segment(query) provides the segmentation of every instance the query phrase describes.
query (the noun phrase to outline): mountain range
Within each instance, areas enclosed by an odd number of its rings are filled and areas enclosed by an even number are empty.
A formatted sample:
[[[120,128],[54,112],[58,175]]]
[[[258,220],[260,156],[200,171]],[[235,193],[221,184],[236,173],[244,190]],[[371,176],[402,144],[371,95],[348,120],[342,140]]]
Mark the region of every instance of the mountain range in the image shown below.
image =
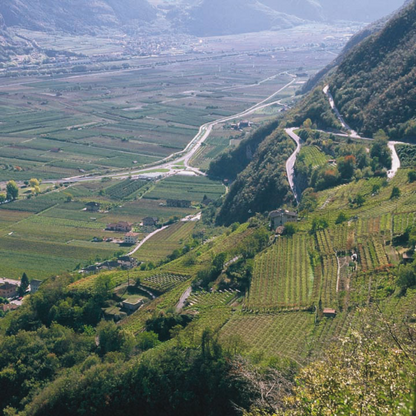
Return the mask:
[[[346,1],[320,0],[200,0],[176,5],[168,12],[167,17],[173,23],[174,27],[197,36],[223,35],[273,29],[283,29],[311,21],[329,22],[337,20],[371,22],[391,13],[403,4],[403,0],[369,0],[364,2],[357,0]]]
[[[51,0],[3,0],[0,4],[0,15],[6,27],[15,26],[31,30],[48,31],[59,30],[71,33],[91,33],[98,27],[116,28],[129,23],[134,22],[138,25],[144,22],[148,22],[156,18],[156,10],[145,0],[61,0],[57,1]]]
[[[167,31],[182,32],[199,36],[232,34],[274,29],[283,29],[299,25],[307,21],[331,21],[338,20],[373,21],[393,11],[403,4],[403,0],[369,0],[364,3],[358,0],[341,0],[336,2],[329,0],[178,0],[157,6],[149,0],[2,0],[0,4],[0,21],[4,22],[5,27],[18,27],[31,30],[48,31],[58,30],[73,33],[92,33],[101,28],[122,28],[128,26],[140,27],[157,22],[157,31]]]

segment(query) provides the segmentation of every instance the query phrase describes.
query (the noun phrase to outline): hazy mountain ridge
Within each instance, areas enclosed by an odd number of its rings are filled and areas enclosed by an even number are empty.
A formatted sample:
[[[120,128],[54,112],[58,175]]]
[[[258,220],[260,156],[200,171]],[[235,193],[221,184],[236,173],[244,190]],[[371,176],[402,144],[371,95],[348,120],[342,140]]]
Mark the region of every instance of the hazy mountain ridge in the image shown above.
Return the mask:
[[[15,26],[31,30],[47,31],[52,30],[62,30],[71,33],[91,33],[98,27],[119,27],[132,21],[143,22],[148,22],[156,18],[156,10],[145,0],[90,0],[86,1],[80,0],[62,0],[58,2],[51,0],[3,0],[0,5],[0,14],[7,28]]]
[[[229,0],[225,2],[222,0],[211,0],[209,1],[204,1],[197,5],[192,7],[183,9],[179,8],[169,14],[168,18],[172,20],[174,26],[185,32],[199,36],[225,35],[238,33],[253,32],[275,28],[280,29],[289,28],[303,23],[302,19],[282,13],[256,0]]]
[[[168,13],[168,18],[177,29],[199,36],[214,35],[220,35],[272,29],[283,29],[301,24],[305,21],[324,21],[345,20],[370,22],[380,18],[392,12],[403,4],[403,0],[383,0],[379,1],[369,0],[363,5],[361,1],[337,1],[336,3],[330,0],[203,0],[186,5],[180,4]]]
[[[121,28],[126,25],[139,26],[154,22],[159,18],[158,31],[170,30],[187,33],[198,36],[223,35],[274,29],[284,29],[296,26],[308,21],[327,21],[340,20],[373,21],[391,12],[402,4],[404,0],[370,0],[363,6],[360,1],[339,1],[335,3],[331,0],[198,0],[166,3],[159,7],[152,6],[148,0],[41,0],[3,0],[0,5],[0,13],[7,27],[15,26],[31,30],[51,31],[58,30],[70,33],[93,33],[98,28]]]

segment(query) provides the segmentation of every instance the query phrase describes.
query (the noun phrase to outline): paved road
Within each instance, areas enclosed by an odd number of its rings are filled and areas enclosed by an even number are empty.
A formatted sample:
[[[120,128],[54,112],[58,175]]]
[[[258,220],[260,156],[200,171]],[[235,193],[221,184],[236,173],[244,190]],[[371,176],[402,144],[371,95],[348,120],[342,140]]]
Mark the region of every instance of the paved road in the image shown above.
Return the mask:
[[[158,233],[169,227],[170,226],[165,226],[161,228],[156,230],[145,237],[132,251],[127,254],[129,256],[133,255],[136,252],[151,238]]]
[[[300,137],[296,134],[295,135],[294,131],[299,128],[289,128],[284,130],[296,143],[297,147],[293,154],[289,158],[286,163],[286,167],[289,184],[291,188],[295,198],[298,204],[300,201],[300,196],[295,183],[295,176],[294,169],[297,157],[301,149],[301,141]]]
[[[327,97],[329,101],[331,107],[335,113],[339,121],[344,129],[349,132],[348,136],[355,138],[360,138],[360,137],[357,132],[350,127],[346,122],[340,113],[335,104],[335,102],[331,93],[329,89],[329,85],[326,85],[323,90],[324,93]]]
[[[182,295],[177,305],[176,306],[176,312],[181,312],[184,306],[187,299],[188,299],[192,292],[192,287],[188,287],[184,293]]]

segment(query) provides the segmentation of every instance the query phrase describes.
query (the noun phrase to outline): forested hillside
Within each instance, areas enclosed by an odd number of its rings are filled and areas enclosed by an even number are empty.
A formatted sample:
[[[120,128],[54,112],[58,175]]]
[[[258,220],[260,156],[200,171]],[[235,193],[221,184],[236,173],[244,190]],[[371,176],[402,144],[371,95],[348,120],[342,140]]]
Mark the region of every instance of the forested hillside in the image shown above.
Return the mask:
[[[416,136],[416,42],[416,4],[414,0],[411,5],[391,20],[381,32],[367,39],[350,53],[345,58],[329,82],[336,104],[349,123],[365,135],[371,136],[380,128],[384,129],[394,138]]]
[[[242,172],[248,165],[251,161],[259,146],[265,139],[277,129],[281,120],[277,120],[259,128],[246,139],[244,139],[240,145],[234,149],[222,154],[216,159],[211,162],[208,172],[209,176],[225,179],[234,180],[240,172]]]
[[[245,170],[239,174],[236,180],[231,187],[222,206],[217,219],[220,224],[230,224],[237,221],[240,222],[245,221],[255,213],[269,211],[274,209],[286,202],[291,201],[292,197],[287,179],[286,168],[286,161],[295,149],[295,144],[286,134],[283,130],[276,129],[273,133],[268,136],[260,145],[254,155],[253,159]]]

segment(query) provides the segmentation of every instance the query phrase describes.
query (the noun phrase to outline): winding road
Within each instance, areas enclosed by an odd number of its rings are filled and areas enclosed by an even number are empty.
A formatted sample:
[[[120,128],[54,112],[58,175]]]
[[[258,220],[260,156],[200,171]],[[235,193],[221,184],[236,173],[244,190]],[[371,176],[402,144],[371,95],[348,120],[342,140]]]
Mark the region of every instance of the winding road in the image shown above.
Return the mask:
[[[289,158],[286,163],[286,168],[288,180],[293,193],[297,203],[301,202],[300,201],[300,195],[296,187],[295,180],[295,174],[294,170],[297,157],[301,149],[301,141],[300,137],[296,134],[295,135],[294,131],[299,128],[289,128],[284,130],[296,143],[297,147],[293,154]]]
[[[326,85],[323,90],[329,101],[330,105],[338,119],[341,124],[345,130],[349,132],[347,137],[364,140],[373,140],[372,138],[368,138],[362,137],[346,123],[335,104],[333,97],[330,91],[330,86]],[[388,146],[390,148],[392,155],[392,164],[391,169],[387,173],[388,178],[391,179],[395,176],[401,165],[400,159],[397,153],[395,146],[401,144],[408,144],[408,143],[393,141],[389,141]]]

